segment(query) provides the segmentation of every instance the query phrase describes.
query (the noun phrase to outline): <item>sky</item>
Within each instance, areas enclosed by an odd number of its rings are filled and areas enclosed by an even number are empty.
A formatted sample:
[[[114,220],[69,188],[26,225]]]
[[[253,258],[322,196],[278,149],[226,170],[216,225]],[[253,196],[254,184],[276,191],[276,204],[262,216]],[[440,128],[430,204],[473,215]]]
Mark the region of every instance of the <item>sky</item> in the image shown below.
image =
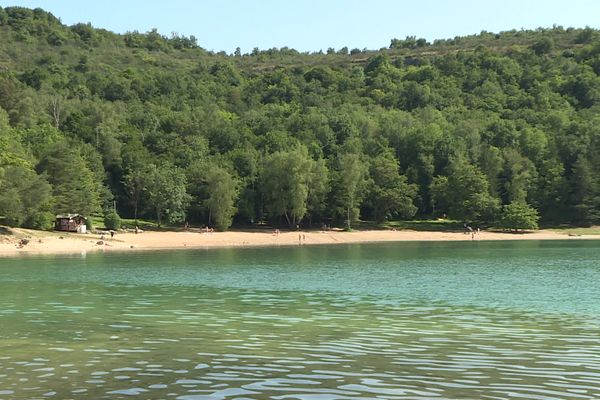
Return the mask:
[[[432,40],[475,34],[482,31],[495,32],[514,29],[531,29],[554,26],[600,28],[600,0],[412,0],[160,0],[47,0],[43,1],[29,0],[0,1],[0,6],[39,7],[52,13],[67,25],[83,22],[118,33],[133,31],[146,32],[156,27],[161,34],[168,36],[175,32],[181,35],[196,37],[200,46],[208,50],[232,52],[239,46],[244,54],[256,47],[262,49],[288,47],[303,51],[316,51],[342,47],[376,49],[388,47],[392,38],[404,39],[408,35]]]

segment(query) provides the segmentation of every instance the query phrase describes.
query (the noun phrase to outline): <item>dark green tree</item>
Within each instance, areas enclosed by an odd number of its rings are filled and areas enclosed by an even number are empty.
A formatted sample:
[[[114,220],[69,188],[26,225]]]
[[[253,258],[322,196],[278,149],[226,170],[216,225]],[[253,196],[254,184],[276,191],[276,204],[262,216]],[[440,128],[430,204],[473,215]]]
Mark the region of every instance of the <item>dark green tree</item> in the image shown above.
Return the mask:
[[[101,200],[102,184],[89,167],[77,148],[67,142],[57,142],[42,160],[38,168],[48,176],[48,180],[52,185],[54,200],[54,212],[59,213],[77,213],[87,216],[97,215],[101,210]]]
[[[490,195],[487,179],[481,170],[475,166],[463,161],[459,161],[451,166],[452,171],[448,178],[445,190],[439,192],[444,193],[448,204],[448,216],[454,219],[470,222],[478,221],[491,222],[499,206],[499,201]]]
[[[307,210],[312,223],[312,220],[316,217],[325,215],[327,208],[327,196],[330,190],[330,181],[328,168],[324,159],[318,159],[312,163],[308,183]]]
[[[3,168],[0,179],[0,216],[4,218],[4,222],[12,226],[20,226],[37,229],[49,229],[53,226],[54,216],[52,212],[52,198],[51,187],[43,176],[39,176],[33,170],[20,166],[14,165]]]
[[[408,184],[406,177],[399,173],[399,169],[398,162],[389,154],[384,153],[372,160],[369,168],[371,181],[368,198],[368,202],[372,208],[374,217],[377,222],[383,222],[388,218],[397,216],[403,218],[409,218],[415,215],[417,207],[412,203],[417,193],[417,186],[414,184]]]

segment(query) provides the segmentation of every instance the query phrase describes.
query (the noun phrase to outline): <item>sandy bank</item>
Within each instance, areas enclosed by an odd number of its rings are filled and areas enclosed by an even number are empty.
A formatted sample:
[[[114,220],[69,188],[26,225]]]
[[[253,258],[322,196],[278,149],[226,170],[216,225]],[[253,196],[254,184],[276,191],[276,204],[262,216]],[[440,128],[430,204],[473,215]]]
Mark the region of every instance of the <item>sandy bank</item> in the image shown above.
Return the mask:
[[[7,256],[22,254],[44,254],[77,253],[91,251],[126,251],[139,250],[228,247],[304,245],[405,241],[460,241],[471,240],[471,236],[463,233],[449,232],[431,232],[404,230],[399,231],[383,230],[346,232],[340,231],[310,231],[273,233],[264,231],[256,232],[235,231],[206,233],[197,231],[170,232],[119,233],[112,239],[105,240],[99,245],[100,236],[92,234],[62,234],[19,229],[13,231],[13,235],[0,235],[0,255]],[[548,230],[542,230],[530,233],[518,234],[482,231],[474,236],[474,240],[521,240],[600,239],[600,236],[587,235],[574,237]],[[29,243],[23,246],[19,246],[20,237],[29,237]]]

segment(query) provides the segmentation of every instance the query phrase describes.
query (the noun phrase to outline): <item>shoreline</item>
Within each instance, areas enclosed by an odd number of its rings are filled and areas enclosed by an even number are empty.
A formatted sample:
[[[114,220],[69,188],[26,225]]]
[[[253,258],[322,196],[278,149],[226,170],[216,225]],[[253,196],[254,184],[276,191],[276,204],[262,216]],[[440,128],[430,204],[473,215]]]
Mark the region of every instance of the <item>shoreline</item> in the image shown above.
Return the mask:
[[[574,236],[549,230],[542,230],[524,233],[516,233],[481,231],[471,239],[471,235],[458,232],[398,230],[372,230],[345,232],[340,230],[326,231],[311,230],[276,233],[264,231],[201,232],[200,230],[180,231],[165,231],[161,232],[147,231],[143,233],[117,233],[113,239],[100,240],[100,236],[96,234],[80,234],[61,232],[48,232],[23,229],[11,229],[13,235],[0,235],[0,257],[9,257],[24,254],[48,255],[63,254],[78,254],[86,252],[107,251],[137,251],[193,249],[231,248],[328,245],[341,244],[399,242],[470,241],[569,240],[599,240],[600,235],[582,235]],[[19,239],[29,237],[29,243],[19,247]]]

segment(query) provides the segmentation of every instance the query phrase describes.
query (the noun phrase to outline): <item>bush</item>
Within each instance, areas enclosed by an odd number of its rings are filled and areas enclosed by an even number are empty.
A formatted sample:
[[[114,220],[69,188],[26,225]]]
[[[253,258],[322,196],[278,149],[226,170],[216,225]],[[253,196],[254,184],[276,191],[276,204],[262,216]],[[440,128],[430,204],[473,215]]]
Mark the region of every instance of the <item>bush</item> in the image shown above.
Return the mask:
[[[554,47],[554,41],[552,38],[548,37],[544,37],[532,45],[531,48],[537,55],[542,55],[551,52]]]
[[[524,202],[515,202],[517,203],[512,203],[503,207],[500,223],[501,226],[506,229],[511,229],[517,231],[520,229],[528,230],[533,230],[538,229],[538,223],[539,217],[537,211],[526,203]]]
[[[106,228],[112,230],[116,230],[120,229],[121,225],[121,219],[119,215],[115,212],[111,211],[104,215],[104,224]]]

